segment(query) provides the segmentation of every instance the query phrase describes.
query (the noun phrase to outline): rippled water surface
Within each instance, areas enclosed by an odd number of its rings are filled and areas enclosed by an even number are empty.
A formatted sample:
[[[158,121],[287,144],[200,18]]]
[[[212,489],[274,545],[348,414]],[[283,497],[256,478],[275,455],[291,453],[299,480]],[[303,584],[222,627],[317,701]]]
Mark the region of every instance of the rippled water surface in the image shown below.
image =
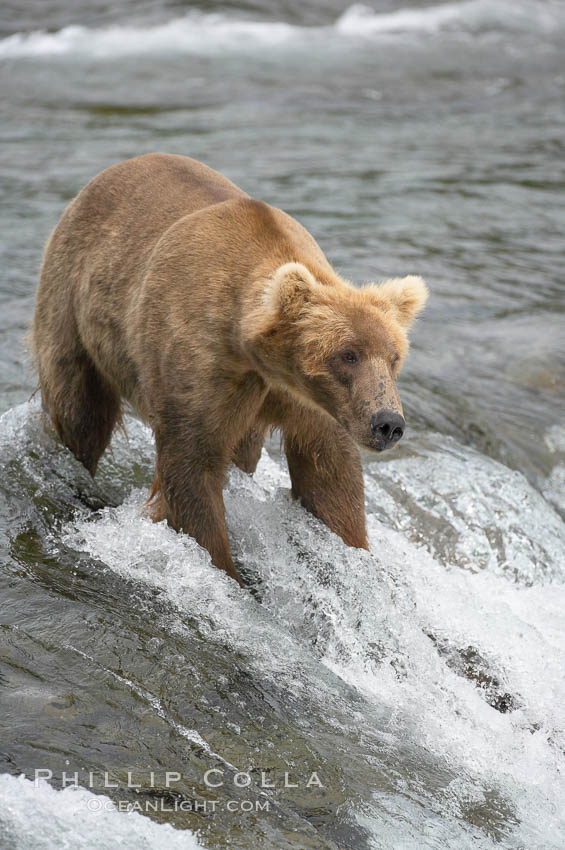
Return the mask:
[[[188,5],[181,2],[5,3],[0,14],[0,170],[0,664],[0,848],[80,846],[286,848],[516,848],[560,850],[565,846],[563,809],[565,489],[565,286],[563,277],[565,160],[565,6],[550,0],[471,0],[406,8],[392,1],[348,8],[334,1]],[[243,566],[250,591],[242,592],[210,566],[208,556],[191,539],[149,522],[142,512],[154,462],[151,433],[131,418],[93,481],[43,424],[22,340],[30,317],[43,243],[69,200],[97,171],[119,160],[152,150],[190,154],[223,172],[247,191],[288,211],[309,227],[338,271],[359,282],[415,272],[427,278],[433,297],[415,329],[400,388],[410,428],[400,449],[383,459],[366,458],[366,491],[371,553],[351,550],[289,499],[287,471],[276,440],[268,444],[254,479],[232,470],[225,495],[232,549]],[[64,772],[77,773],[81,789],[61,790]],[[51,771],[50,785],[33,786],[34,770]],[[120,800],[148,816],[109,810]],[[203,776],[210,770],[223,785],[208,787]],[[236,785],[238,771],[250,776],[248,788]],[[181,774],[167,788],[166,771]]]

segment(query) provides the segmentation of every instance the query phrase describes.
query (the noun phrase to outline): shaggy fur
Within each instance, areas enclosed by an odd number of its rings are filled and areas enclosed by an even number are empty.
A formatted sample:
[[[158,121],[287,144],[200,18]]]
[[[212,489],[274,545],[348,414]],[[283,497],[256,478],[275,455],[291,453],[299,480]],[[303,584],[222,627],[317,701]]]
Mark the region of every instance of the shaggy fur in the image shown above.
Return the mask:
[[[46,246],[31,334],[44,404],[61,438],[93,475],[119,418],[122,400],[127,400],[154,430],[157,454],[152,515],[194,536],[210,553],[215,564],[240,582],[229,550],[222,493],[226,469],[232,460],[247,472],[254,472],[267,428],[282,428],[294,496],[352,546],[366,547],[363,482],[358,444],[375,447],[370,416],[383,410],[401,412],[395,379],[408,347],[406,331],[427,296],[423,280],[412,276],[358,289],[336,275],[311,235],[286,213],[250,197],[224,177],[188,157],[150,154],[113,166],[93,179],[68,207]]]

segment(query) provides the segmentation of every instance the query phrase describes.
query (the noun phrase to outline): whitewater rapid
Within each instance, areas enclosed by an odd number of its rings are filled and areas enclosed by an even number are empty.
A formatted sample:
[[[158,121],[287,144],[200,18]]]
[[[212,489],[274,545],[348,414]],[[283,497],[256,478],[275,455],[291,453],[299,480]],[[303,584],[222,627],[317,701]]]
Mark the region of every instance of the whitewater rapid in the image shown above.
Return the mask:
[[[307,699],[330,719],[334,710],[349,703],[350,721],[361,737],[354,744],[351,729],[342,728],[345,748],[350,747],[352,772],[359,757],[390,772],[390,788],[368,787],[366,804],[355,812],[355,820],[382,846],[416,847],[431,823],[444,848],[557,848],[564,844],[562,749],[565,744],[565,682],[562,670],[565,627],[565,527],[562,519],[523,476],[457,442],[430,433],[415,437],[405,456],[367,464],[366,475],[370,553],[351,549],[290,499],[285,462],[265,450],[254,478],[232,468],[225,494],[231,546],[254,593],[242,590],[210,564],[209,556],[195,541],[145,517],[143,507],[148,489],[130,484],[154,460],[151,432],[134,419],[127,420],[128,438],[118,434],[100,472],[98,499],[114,485],[115,506],[79,510],[49,531],[49,548],[54,559],[69,551],[129,586],[149,587],[173,614],[170,636],[185,634],[185,622],[195,621],[206,644],[243,660],[256,681],[267,680],[289,701]],[[38,406],[27,404],[7,412],[0,420],[0,457],[21,456],[20,486],[65,501],[74,489],[73,477],[81,466],[42,429]],[[141,690],[130,675],[107,670],[174,731],[238,771],[248,768],[226,740],[223,749],[198,729],[187,729],[154,694]],[[67,830],[68,804],[84,798],[42,788],[40,799],[45,818]],[[14,825],[23,821],[23,807],[32,794],[24,780],[3,779],[0,789]],[[477,827],[474,812],[494,809],[501,832]],[[53,463],[59,469],[55,482],[45,477]],[[63,650],[82,652],[70,639]],[[159,828],[147,821],[147,837]]]
[[[332,25],[304,26],[281,21],[256,20],[219,12],[207,13],[192,9],[185,15],[165,22],[134,26],[123,24],[96,29],[80,25],[69,25],[55,32],[37,31],[14,33],[0,41],[0,59],[73,57],[78,58],[110,59],[142,54],[176,53],[205,54],[227,50],[235,52],[264,49],[273,50],[294,48],[324,50],[343,47],[347,49],[351,42],[368,41],[383,38],[427,37],[441,33],[464,38],[491,34],[536,32],[540,37],[555,37],[565,33],[565,9],[558,4],[543,5],[533,0],[467,0],[420,8],[405,8],[394,12],[380,13],[365,5],[355,4],[347,8]]]

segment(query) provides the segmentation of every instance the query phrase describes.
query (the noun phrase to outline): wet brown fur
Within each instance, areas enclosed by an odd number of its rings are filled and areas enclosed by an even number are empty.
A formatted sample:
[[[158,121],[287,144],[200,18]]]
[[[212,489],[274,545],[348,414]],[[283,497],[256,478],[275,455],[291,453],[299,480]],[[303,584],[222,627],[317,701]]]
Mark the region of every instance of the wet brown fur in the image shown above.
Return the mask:
[[[227,466],[233,461],[247,473],[255,470],[267,428],[282,428],[294,496],[352,546],[367,547],[361,460],[357,444],[370,445],[370,414],[385,408],[401,411],[394,379],[407,349],[406,329],[425,301],[426,289],[420,278],[407,278],[358,289],[336,275],[309,232],[282,211],[253,199],[221,175],[187,157],[151,153],[113,166],[94,178],[70,204],[46,246],[31,336],[44,403],[62,440],[93,474],[120,418],[122,400],[127,400],[154,430],[157,456],[152,496],[152,515],[193,536],[209,551],[215,564],[240,582],[228,545],[222,491]],[[360,353],[360,363],[350,370],[339,353],[350,346]]]

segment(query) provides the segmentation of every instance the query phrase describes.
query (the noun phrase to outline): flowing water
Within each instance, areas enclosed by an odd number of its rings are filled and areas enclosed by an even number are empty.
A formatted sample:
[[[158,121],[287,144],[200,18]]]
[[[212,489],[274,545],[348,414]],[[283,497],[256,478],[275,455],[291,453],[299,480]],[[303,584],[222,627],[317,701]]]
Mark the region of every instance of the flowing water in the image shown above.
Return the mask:
[[[406,8],[389,0],[367,8],[329,0],[185,4],[179,1],[14,2],[0,10],[1,137],[0,436],[0,848],[7,848],[323,848],[564,850],[565,646],[565,282],[565,5],[557,0],[467,0]],[[415,272],[427,278],[433,296],[417,327],[399,386],[409,426],[401,448],[382,458],[364,457],[370,553],[350,549],[290,500],[288,475],[276,438],[268,444],[254,479],[232,469],[225,492],[231,546],[248,581],[245,593],[216,570],[194,540],[149,521],[142,513],[155,455],[150,431],[130,417],[93,480],[44,425],[22,339],[30,319],[43,243],[69,200],[94,174],[113,162],[151,150],[190,154],[220,170],[252,194],[283,208],[308,226],[338,271],[359,282]]]

